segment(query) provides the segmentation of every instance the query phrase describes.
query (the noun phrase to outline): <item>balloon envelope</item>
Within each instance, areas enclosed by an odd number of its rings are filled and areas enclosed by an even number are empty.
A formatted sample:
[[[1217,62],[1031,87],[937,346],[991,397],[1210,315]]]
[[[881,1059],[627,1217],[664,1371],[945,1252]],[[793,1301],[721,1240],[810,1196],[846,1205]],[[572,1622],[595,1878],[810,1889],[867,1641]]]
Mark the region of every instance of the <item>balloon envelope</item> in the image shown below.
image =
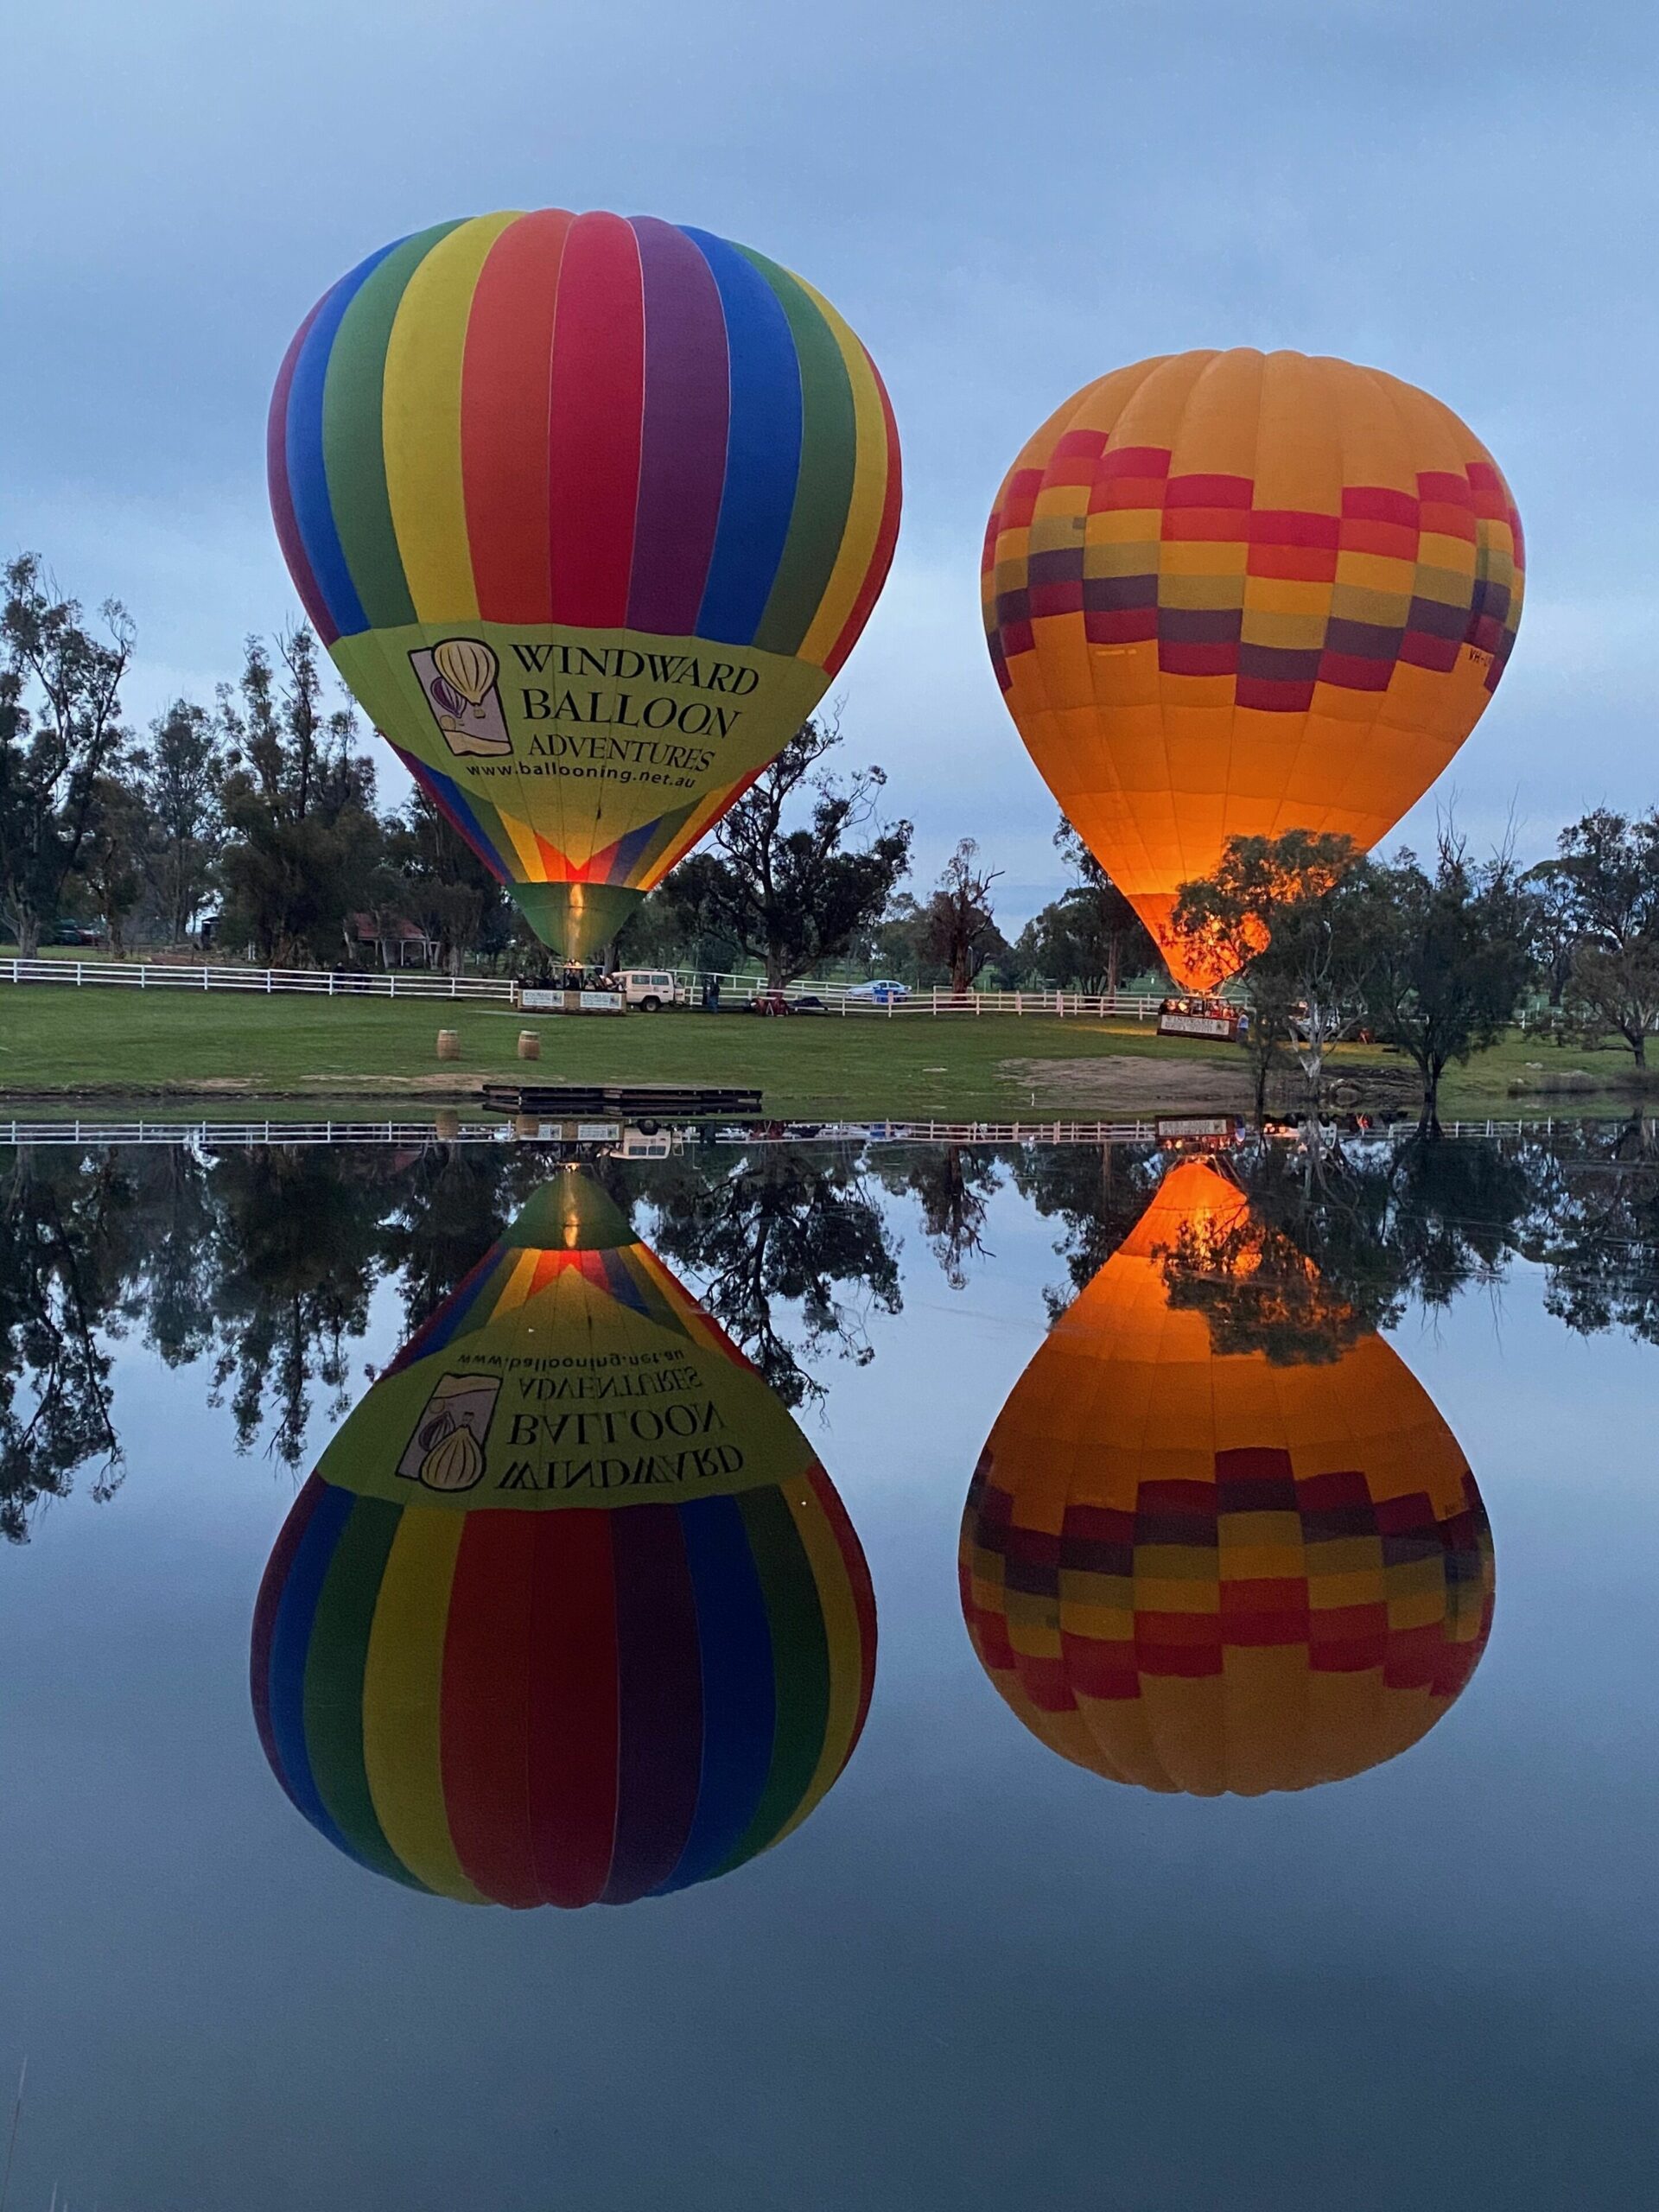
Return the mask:
[[[867,1567],[851,1522],[804,1437],[760,1376],[623,1224],[593,1181],[572,1169],[539,1195],[352,1414],[301,1493],[276,1544],[256,1607],[251,1671],[256,1720],[271,1770],[300,1812],[347,1856],[409,1886],[471,1902],[573,1906],[671,1891],[728,1871],[786,1834],[828,1792],[859,1738],[873,1682],[876,1619]]]
[[[1216,978],[1168,930],[1178,887],[1212,872],[1230,837],[1300,830],[1346,835],[1363,850],[1383,836],[1440,774],[1483,712],[1509,659],[1521,610],[1524,550],[1514,501],[1491,454],[1448,408],[1398,378],[1333,359],[1237,349],[1155,358],[1112,372],[1074,394],[1028,442],[998,493],[983,547],[982,598],[991,657],[1009,709],[1031,755],[1074,827],[1153,931],[1179,982],[1200,988]]]
[[[855,641],[884,582],[897,531],[900,487],[897,436],[882,384],[858,338],[812,288],[749,248],[652,219],[544,210],[442,224],[376,251],[327,292],[296,334],[277,380],[270,416],[267,471],[279,539],[300,595],[347,683],[424,789],[513,893],[537,931],[574,957],[586,957],[714,823],[811,711]]]
[[[969,1495],[959,1550],[962,1605],[975,1650],[1001,1695],[1039,1741],[1075,1763],[1114,1781],[1205,1796],[1295,1789],[1362,1772],[1417,1742],[1441,1717],[1478,1665],[1490,1630],[1494,1589],[1491,1535],[1476,1486],[1451,1431],[1408,1369],[1380,1336],[1362,1334],[1332,1361],[1276,1367],[1262,1351],[1216,1354],[1205,1313],[1173,1306],[1164,1257],[1186,1243],[1223,1250],[1249,1209],[1236,1187],[1208,1164],[1173,1168],[1138,1226],[1058,1323],[1010,1395],[985,1447]]]

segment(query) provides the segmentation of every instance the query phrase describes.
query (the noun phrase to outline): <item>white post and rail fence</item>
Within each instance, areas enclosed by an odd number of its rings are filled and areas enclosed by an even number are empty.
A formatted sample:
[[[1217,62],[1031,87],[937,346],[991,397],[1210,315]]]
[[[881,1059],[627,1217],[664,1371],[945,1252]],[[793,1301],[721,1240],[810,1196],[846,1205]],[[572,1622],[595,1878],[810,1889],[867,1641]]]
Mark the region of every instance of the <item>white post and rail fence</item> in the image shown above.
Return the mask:
[[[248,967],[212,963],[171,963],[109,959],[0,957],[0,984],[153,990],[463,1001],[517,1007],[521,986],[508,978],[446,976],[423,970],[354,971]],[[817,1001],[813,1010],[837,1015],[882,1017],[1007,1014],[1088,1019],[1116,1018],[1156,1022],[1161,1000],[1148,993],[1094,994],[1058,989],[976,990],[957,995],[947,988],[906,989],[902,995],[871,992],[870,986],[803,978],[780,994],[793,1007],[804,999]],[[680,1001],[696,1007],[707,982],[717,983],[728,1010],[742,1007],[765,987],[753,975],[672,970]]]

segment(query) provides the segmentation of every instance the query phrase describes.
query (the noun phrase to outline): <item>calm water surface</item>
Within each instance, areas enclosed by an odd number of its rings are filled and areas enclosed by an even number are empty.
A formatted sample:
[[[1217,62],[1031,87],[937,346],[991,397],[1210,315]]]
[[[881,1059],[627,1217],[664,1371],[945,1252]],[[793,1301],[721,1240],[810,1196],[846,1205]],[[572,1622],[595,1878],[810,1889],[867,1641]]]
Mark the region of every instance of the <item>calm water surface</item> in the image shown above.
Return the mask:
[[[1294,1148],[700,1147],[644,1164],[512,1145],[226,1150],[40,1146],[0,1157],[0,2126],[29,2062],[7,2203],[153,2212],[187,2208],[805,2212],[841,2206],[1395,2212],[1656,2203],[1659,1435],[1659,1156],[1637,1128],[1419,1148],[1351,1139],[1316,1182]]]

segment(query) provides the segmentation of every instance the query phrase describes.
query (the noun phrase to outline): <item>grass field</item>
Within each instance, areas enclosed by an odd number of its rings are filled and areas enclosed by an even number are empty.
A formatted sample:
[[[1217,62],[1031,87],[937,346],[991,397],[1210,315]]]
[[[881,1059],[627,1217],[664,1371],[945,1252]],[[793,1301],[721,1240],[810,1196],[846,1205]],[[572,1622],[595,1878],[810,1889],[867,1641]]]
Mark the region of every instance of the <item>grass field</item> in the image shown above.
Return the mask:
[[[1159,1038],[1133,1024],[1038,1017],[856,1017],[772,1020],[685,1012],[612,1018],[524,1017],[507,1008],[443,1001],[333,1001],[280,995],[195,997],[183,993],[0,986],[0,1095],[393,1095],[408,1090],[460,1094],[485,1077],[524,1073],[547,1082],[609,1080],[702,1082],[760,1087],[768,1111],[791,1116],[1007,1118],[1036,1110],[1108,1116],[1235,1100],[1243,1081],[1243,1056],[1235,1048]],[[1563,1052],[1514,1036],[1449,1080],[1443,1111],[1578,1110],[1578,1097],[1538,1097],[1519,1107],[1508,1094],[1530,1061],[1550,1073],[1579,1068],[1615,1086],[1630,1070],[1628,1054]],[[540,1031],[543,1058],[533,1071],[516,1059],[517,1033],[526,1025]],[[458,1028],[463,1058],[454,1067],[436,1063],[435,1034],[441,1026]],[[1354,1070],[1379,1062],[1376,1052],[1347,1047],[1338,1064]]]

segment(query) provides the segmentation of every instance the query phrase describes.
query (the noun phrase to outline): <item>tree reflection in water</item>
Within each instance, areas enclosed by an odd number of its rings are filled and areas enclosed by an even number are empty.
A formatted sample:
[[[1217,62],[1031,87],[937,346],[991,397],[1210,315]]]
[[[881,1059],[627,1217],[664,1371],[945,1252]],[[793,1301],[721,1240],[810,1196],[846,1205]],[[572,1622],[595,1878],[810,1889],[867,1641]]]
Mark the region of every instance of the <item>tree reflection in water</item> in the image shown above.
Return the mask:
[[[114,1349],[130,1342],[172,1368],[204,1370],[211,1401],[228,1407],[238,1448],[297,1469],[314,1417],[340,1418],[360,1393],[357,1365],[377,1293],[388,1287],[402,1305],[399,1335],[410,1333],[443,1301],[550,1172],[550,1154],[537,1146],[462,1146],[437,1141],[409,1147],[23,1147],[0,1153],[0,1534],[23,1541],[37,1509],[89,1472],[93,1496],[108,1497],[124,1471],[111,1391]],[[1498,1287],[1516,1257],[1544,1268],[1548,1309],[1578,1333],[1616,1329],[1659,1343],[1659,1123],[1639,1117],[1486,1141],[1344,1140],[1321,1150],[1316,1175],[1295,1143],[1254,1140],[1224,1153],[1225,1171],[1249,1198],[1249,1255],[1173,1248],[1163,1259],[1173,1303],[1204,1311],[1223,1339],[1284,1359],[1335,1357],[1357,1332],[1392,1325],[1413,1302],[1436,1311],[1470,1290]],[[660,1163],[600,1160],[594,1169],[629,1220],[643,1207],[649,1237],[791,1407],[823,1398],[829,1360],[869,1361],[871,1318],[900,1311],[900,1224],[888,1198],[914,1197],[927,1249],[953,1287],[995,1259],[985,1239],[991,1199],[1006,1185],[1057,1225],[1066,1280],[1045,1294],[1052,1318],[1092,1279],[1138,1221],[1166,1164],[1154,1145],[886,1147],[857,1143],[690,1147]]]
[[[798,1147],[772,1142],[713,1162],[688,1151],[667,1164],[649,1186],[650,1243],[678,1272],[785,1403],[791,1408],[822,1400],[827,1389],[808,1363],[830,1352],[862,1366],[874,1357],[868,1322],[873,1311],[893,1315],[901,1309],[898,1249],[868,1184],[862,1149]]]
[[[926,1243],[951,1289],[964,1288],[973,1267],[995,1258],[983,1242],[990,1198],[1002,1186],[1002,1154],[990,1148],[946,1144],[894,1149],[876,1154],[877,1171],[886,1190],[913,1195],[918,1202]]]

